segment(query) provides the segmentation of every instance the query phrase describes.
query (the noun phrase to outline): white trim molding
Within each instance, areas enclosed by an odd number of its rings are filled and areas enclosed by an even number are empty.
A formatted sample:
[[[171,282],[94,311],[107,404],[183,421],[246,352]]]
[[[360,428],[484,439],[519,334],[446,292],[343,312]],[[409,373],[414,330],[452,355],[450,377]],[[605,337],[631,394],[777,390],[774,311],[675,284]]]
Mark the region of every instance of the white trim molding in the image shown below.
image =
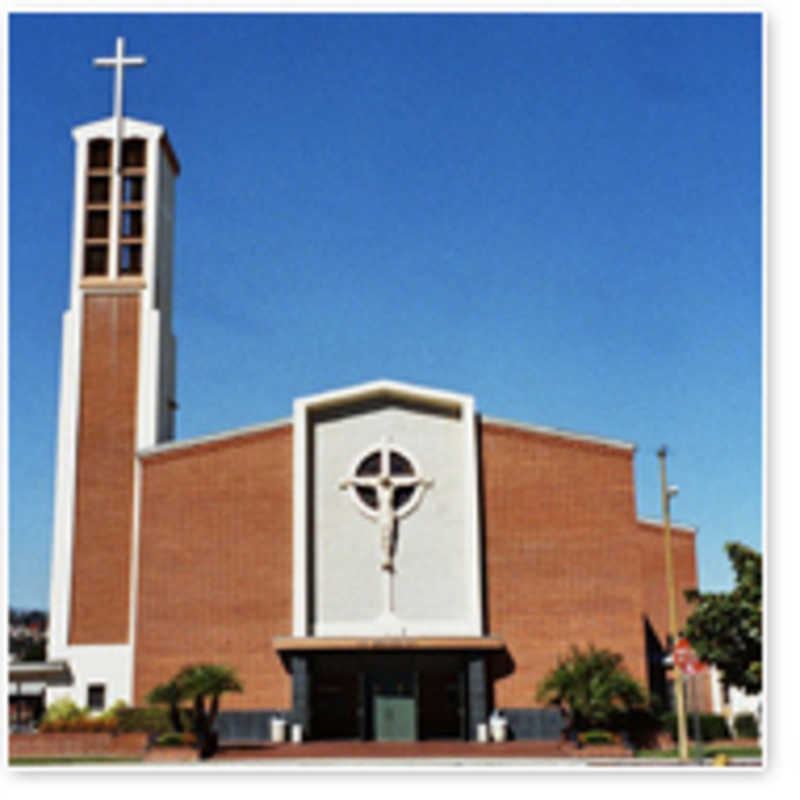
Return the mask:
[[[558,428],[519,422],[485,415],[481,415],[481,419],[484,423],[547,436],[630,451],[636,451],[636,445],[629,441],[576,432]]]

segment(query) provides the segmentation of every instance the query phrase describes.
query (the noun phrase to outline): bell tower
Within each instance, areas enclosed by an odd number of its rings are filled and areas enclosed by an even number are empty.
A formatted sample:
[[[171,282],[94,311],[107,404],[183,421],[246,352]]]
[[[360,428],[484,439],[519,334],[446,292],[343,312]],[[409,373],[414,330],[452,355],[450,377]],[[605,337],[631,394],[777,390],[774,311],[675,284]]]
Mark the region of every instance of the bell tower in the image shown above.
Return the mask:
[[[137,451],[173,437],[175,400],[175,340],[172,333],[171,308],[174,183],[180,169],[163,127],[123,116],[123,70],[144,64],[145,58],[125,56],[123,39],[118,37],[115,57],[95,59],[94,66],[114,68],[114,116],[74,128],[75,170],[70,308],[64,313],[51,584],[50,658],[69,661],[74,678],[72,687],[53,690],[54,696],[68,694],[82,706],[90,695],[95,705],[131,699],[137,536]]]

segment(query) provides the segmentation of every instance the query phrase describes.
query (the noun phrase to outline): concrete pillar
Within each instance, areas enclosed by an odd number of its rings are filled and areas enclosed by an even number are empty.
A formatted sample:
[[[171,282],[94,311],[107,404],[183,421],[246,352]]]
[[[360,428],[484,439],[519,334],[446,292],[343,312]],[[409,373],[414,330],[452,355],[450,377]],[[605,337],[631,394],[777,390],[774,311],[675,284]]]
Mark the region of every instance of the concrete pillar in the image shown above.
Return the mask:
[[[310,730],[311,700],[311,691],[309,661],[309,657],[305,655],[291,655],[292,690],[292,717],[294,722],[302,725],[304,737],[308,738]]]
[[[477,725],[482,722],[486,722],[489,715],[487,689],[487,675],[486,658],[484,654],[469,654],[467,658],[467,699],[468,739],[473,740],[477,737]]]

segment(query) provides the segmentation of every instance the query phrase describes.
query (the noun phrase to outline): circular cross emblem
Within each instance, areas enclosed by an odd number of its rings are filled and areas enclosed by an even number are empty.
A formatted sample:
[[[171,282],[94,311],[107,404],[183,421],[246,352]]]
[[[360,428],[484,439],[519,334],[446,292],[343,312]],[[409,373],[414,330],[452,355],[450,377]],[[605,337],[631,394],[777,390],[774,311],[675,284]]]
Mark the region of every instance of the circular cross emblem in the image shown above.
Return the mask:
[[[396,522],[413,511],[421,501],[424,490],[433,483],[422,476],[421,470],[415,460],[406,450],[384,438],[381,443],[368,449],[356,459],[348,477],[340,482],[340,488],[348,490],[351,498],[362,513],[379,523],[381,531],[381,539],[384,556],[382,567],[392,571]]]

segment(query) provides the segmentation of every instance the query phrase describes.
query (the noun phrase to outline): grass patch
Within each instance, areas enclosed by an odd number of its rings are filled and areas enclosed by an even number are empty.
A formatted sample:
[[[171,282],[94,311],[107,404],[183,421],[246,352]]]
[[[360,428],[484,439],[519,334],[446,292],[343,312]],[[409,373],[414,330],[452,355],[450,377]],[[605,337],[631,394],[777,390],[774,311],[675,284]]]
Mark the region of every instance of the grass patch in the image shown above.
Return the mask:
[[[712,747],[703,747],[703,753],[704,757],[709,758],[722,754],[732,758],[751,757],[762,757],[762,749],[758,747],[714,746]],[[665,750],[637,750],[634,757],[641,758],[678,758],[678,749],[676,748]],[[696,750],[692,745],[689,752],[690,759],[696,758]]]
[[[142,757],[136,756],[123,757],[117,756],[61,756],[55,757],[34,756],[30,757],[18,757],[9,759],[9,766],[29,766],[52,765],[95,764],[103,764],[138,763],[143,761]]]

